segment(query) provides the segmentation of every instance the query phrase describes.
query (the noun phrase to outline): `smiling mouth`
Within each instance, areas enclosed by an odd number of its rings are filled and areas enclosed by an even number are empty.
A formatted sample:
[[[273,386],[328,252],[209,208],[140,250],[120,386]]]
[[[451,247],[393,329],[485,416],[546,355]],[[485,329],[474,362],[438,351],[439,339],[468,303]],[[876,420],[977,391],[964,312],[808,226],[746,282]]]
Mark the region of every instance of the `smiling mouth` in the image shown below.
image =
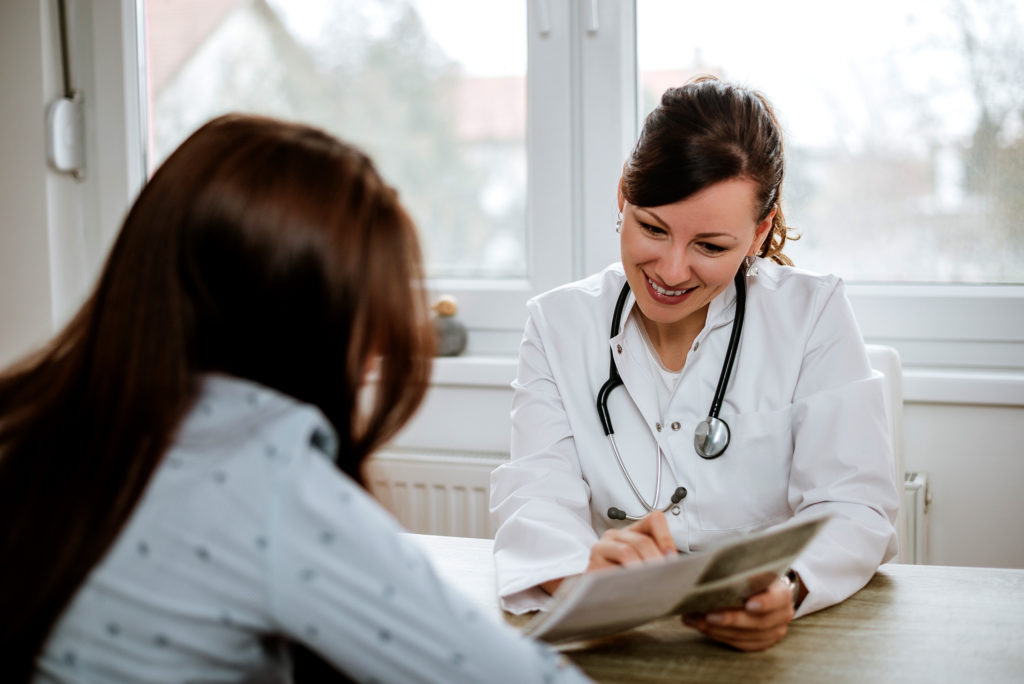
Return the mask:
[[[649,278],[648,277],[648,282],[655,291],[656,292],[664,296],[679,296],[693,290],[695,288],[691,288],[679,290],[670,290],[662,287]]]

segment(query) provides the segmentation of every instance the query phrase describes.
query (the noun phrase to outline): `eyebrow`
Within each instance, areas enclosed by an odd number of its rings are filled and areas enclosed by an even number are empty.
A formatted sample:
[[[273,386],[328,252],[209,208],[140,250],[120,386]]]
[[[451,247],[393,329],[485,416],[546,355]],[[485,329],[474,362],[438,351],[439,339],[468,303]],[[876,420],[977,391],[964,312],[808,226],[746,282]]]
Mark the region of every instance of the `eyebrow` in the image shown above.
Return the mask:
[[[694,237],[703,239],[717,237],[725,237],[735,240],[735,236],[729,233],[723,232],[708,231],[696,234]],[[670,228],[667,222],[662,219],[657,213],[649,209],[640,207],[636,207],[636,211],[641,211],[654,218],[656,223],[660,224],[660,228],[668,229]]]

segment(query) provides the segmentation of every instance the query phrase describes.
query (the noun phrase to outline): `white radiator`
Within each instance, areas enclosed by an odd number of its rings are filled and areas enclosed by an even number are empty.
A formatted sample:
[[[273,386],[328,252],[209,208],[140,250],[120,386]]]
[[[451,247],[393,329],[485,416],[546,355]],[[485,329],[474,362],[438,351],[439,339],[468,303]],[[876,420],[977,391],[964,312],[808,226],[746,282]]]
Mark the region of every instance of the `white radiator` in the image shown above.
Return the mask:
[[[379,454],[369,462],[366,471],[367,483],[371,491],[405,528],[416,533],[483,538],[493,538],[495,526],[489,512],[489,476],[491,471],[506,459],[489,455],[480,457],[412,454],[385,452]],[[905,474],[904,495],[904,526],[901,531],[899,563],[924,564],[927,558],[927,528],[926,519],[929,496],[926,477],[923,473],[911,472]]]
[[[928,489],[926,475],[919,472],[907,472],[905,476],[903,505],[904,511],[904,526],[899,561],[904,563],[919,564],[927,564],[927,515],[930,502],[930,493]]]
[[[398,520],[409,531],[426,534],[483,538],[493,538],[495,530],[489,511],[489,473],[506,459],[492,456],[418,455],[385,452],[377,454],[367,465],[365,473],[368,487],[376,497]]]

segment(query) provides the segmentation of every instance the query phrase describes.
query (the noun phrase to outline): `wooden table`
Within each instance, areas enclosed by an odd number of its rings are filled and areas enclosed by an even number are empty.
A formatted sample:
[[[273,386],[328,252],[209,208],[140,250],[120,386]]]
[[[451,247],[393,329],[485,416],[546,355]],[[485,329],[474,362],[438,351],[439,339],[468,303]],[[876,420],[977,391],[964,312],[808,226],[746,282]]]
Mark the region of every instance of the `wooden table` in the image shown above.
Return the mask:
[[[559,649],[598,682],[852,682],[863,683],[886,682],[1024,682],[1024,570],[888,564],[882,567],[866,587],[845,602],[794,621],[785,639],[768,651],[745,654],[717,644],[681,625],[678,618],[665,619],[607,639],[570,645]],[[424,547],[441,574],[479,602],[519,627],[528,618],[501,613],[496,599],[491,540],[421,535],[411,535]]]

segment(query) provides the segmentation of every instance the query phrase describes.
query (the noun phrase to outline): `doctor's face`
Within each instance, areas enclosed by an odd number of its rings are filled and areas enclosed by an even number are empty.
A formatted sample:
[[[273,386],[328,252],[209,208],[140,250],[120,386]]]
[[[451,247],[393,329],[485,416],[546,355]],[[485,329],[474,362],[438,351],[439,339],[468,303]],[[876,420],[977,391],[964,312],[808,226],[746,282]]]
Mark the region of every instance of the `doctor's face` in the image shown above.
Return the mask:
[[[695,334],[703,327],[708,304],[732,282],[745,256],[755,254],[771,223],[774,212],[759,224],[755,215],[756,183],[750,179],[736,178],[714,184],[683,200],[659,207],[637,207],[625,202],[620,192],[619,202],[623,215],[620,246],[625,273],[643,317],[658,327],[684,325]]]

